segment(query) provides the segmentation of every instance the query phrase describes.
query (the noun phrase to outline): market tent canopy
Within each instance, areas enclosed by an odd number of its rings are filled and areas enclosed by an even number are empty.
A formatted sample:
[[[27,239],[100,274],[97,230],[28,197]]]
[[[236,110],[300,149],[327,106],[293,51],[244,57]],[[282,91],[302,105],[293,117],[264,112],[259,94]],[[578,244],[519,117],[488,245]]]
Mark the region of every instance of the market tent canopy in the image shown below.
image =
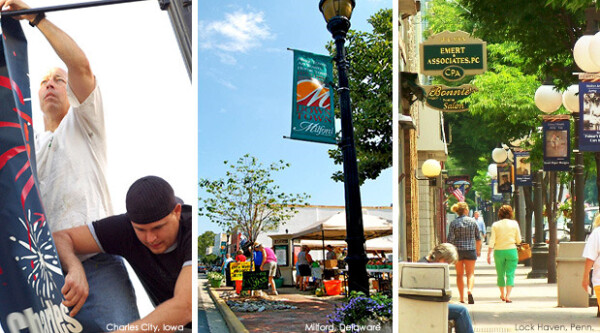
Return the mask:
[[[273,238],[282,238],[306,240],[345,240],[346,236],[346,217],[345,212],[340,212],[326,219],[319,221],[296,233],[291,235],[278,235],[270,236]],[[385,236],[392,235],[392,223],[388,220],[374,215],[362,214],[363,221],[364,235],[366,240]]]
[[[365,246],[367,251],[383,251],[387,253],[392,252],[393,248],[393,243],[392,236],[390,235],[388,236],[382,237],[366,240]],[[311,250],[320,250],[323,248],[323,244],[322,240],[308,240],[304,239],[306,240],[301,240],[300,245],[308,245]],[[325,240],[324,242],[325,246],[330,245],[334,247],[342,247],[344,248],[348,246],[345,241],[337,240]]]

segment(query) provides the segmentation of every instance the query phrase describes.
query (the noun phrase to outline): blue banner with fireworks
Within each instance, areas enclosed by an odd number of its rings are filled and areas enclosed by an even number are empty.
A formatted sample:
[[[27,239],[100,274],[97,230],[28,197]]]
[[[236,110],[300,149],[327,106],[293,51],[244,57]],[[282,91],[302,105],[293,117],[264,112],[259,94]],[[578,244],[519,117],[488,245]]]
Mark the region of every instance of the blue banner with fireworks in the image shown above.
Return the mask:
[[[39,196],[35,163],[34,135],[32,126],[30,92],[28,75],[27,44],[19,22],[5,15],[1,18],[2,40],[0,59],[0,245],[0,322],[4,331],[8,333],[29,332],[81,332],[81,325],[69,316],[67,308],[61,304],[62,298],[60,290],[64,283],[64,278]]]
[[[530,159],[530,151],[515,151],[514,154],[515,186],[532,186],[532,179]]]
[[[543,116],[543,155],[544,153],[543,167],[544,171],[570,171],[570,124],[568,115],[557,115],[555,116]]]
[[[600,151],[600,82],[589,82],[583,81],[579,83],[579,100],[581,113],[579,123],[577,126],[579,126],[579,149],[582,151]]]

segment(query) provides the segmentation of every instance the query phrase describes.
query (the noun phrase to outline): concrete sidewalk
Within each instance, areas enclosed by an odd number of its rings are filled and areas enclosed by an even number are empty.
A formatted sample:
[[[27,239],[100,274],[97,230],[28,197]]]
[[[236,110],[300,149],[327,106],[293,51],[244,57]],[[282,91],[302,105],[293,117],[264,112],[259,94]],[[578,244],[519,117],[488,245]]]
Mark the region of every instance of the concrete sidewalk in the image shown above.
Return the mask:
[[[475,304],[465,304],[469,310],[473,321],[475,332],[600,332],[600,318],[596,317],[596,307],[580,308],[557,308],[557,284],[547,284],[547,279],[527,279],[527,274],[531,271],[531,267],[526,267],[520,264],[516,270],[515,286],[511,294],[512,303],[502,302],[499,297],[500,293],[496,283],[496,274],[494,266],[487,263],[487,247],[484,246],[481,257],[476,261],[475,278],[475,285],[473,291]],[[458,303],[459,298],[456,286],[456,278],[454,267],[451,267],[451,288],[453,295],[452,302]],[[579,284],[572,288],[581,288]]]
[[[198,279],[198,321],[197,325],[198,333],[202,332],[215,333],[229,333],[230,331],[227,326],[225,321],[217,309],[214,303],[208,294],[207,289],[208,282],[205,275],[203,273]]]

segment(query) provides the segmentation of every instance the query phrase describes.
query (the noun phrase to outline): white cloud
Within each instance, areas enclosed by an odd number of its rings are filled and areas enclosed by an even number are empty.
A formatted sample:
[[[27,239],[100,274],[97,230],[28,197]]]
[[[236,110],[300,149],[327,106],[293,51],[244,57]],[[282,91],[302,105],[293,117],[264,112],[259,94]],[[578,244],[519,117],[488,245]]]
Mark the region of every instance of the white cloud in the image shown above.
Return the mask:
[[[256,12],[244,12],[240,10],[235,12],[226,14],[224,20],[211,22],[199,21],[199,44],[201,48],[208,49],[215,49],[224,52],[240,52],[244,53],[254,48],[260,47],[262,41],[273,37],[269,27],[265,21],[264,14],[262,11]],[[231,58],[224,58],[220,55],[222,60],[228,61],[231,65]]]

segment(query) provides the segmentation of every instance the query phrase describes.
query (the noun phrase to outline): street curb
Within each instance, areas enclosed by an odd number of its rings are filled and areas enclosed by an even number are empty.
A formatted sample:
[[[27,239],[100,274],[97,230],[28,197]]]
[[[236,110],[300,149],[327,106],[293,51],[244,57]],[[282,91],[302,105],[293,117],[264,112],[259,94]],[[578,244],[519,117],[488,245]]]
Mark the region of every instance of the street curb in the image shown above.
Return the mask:
[[[217,306],[227,325],[231,333],[232,332],[249,333],[249,332],[233,312],[225,302],[218,296],[216,291],[212,288],[208,286],[208,289],[210,296],[213,300]]]

